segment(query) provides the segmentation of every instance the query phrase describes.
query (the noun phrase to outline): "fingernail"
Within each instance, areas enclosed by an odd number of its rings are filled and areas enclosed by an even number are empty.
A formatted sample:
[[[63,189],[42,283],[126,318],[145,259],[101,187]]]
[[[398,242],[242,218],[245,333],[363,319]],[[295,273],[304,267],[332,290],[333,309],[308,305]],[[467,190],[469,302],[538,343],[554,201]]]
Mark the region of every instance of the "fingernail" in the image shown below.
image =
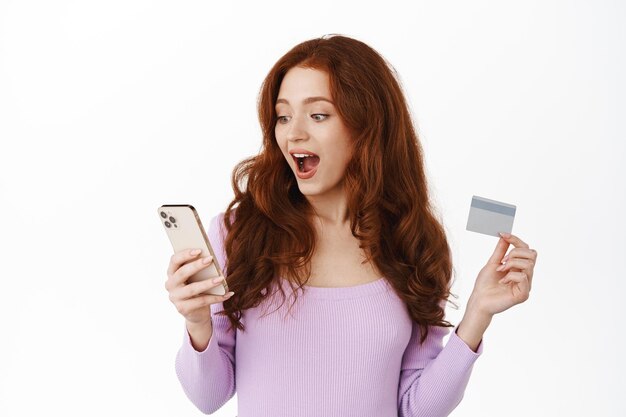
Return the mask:
[[[202,261],[203,264],[207,264],[213,259],[212,256],[208,255],[210,256],[205,257]]]
[[[499,233],[500,235],[505,238],[509,238],[511,237],[510,233],[500,232]]]
[[[233,293],[232,291],[227,293],[222,297],[227,298],[228,298],[232,296],[233,294],[234,296],[234,291]]]
[[[197,255],[202,251],[199,249],[195,249],[191,251],[190,254],[193,255]]]
[[[222,281],[223,281],[224,278],[222,277],[217,277],[219,278],[215,278],[211,281],[214,283],[218,283]]]
[[[508,259],[508,255],[506,255],[502,260],[502,262],[506,262]]]

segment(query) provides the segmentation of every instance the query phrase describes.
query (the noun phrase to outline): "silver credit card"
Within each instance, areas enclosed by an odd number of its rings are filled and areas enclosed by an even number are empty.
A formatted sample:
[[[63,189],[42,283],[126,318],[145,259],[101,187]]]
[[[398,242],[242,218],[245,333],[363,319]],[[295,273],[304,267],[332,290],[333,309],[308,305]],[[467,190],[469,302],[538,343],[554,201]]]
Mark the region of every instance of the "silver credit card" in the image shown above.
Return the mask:
[[[466,229],[467,230],[494,236],[500,237],[499,232],[504,232],[511,233],[517,206],[485,198],[474,195],[472,199]]]

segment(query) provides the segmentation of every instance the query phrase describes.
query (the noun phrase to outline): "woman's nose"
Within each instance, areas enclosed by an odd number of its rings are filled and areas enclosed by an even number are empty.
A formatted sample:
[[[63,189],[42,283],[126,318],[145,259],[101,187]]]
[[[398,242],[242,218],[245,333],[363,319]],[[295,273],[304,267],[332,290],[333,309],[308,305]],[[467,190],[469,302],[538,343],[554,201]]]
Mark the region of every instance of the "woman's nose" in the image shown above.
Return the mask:
[[[293,140],[302,139],[308,137],[308,135],[304,121],[297,117],[293,117],[290,122],[287,133],[287,140]]]

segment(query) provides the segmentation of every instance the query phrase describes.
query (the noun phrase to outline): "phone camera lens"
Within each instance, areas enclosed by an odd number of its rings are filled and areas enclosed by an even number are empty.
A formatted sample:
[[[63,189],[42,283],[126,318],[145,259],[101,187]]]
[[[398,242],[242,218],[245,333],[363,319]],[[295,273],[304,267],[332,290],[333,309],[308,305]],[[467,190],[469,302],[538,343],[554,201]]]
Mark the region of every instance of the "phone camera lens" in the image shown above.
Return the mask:
[[[175,224],[176,220],[174,217],[170,216],[169,219],[173,224],[174,222]]]
[[[166,217],[167,219],[167,214],[163,211],[160,212],[161,217],[165,219]]]
[[[166,223],[164,223],[166,227],[171,228],[171,224],[167,221],[164,222]]]

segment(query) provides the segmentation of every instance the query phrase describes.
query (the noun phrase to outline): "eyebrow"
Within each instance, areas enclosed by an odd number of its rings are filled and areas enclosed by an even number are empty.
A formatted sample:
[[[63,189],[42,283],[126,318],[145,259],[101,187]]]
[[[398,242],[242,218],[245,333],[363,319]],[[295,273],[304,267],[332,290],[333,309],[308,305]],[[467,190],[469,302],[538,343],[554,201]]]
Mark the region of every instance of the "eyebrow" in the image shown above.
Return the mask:
[[[309,97],[303,100],[303,104],[309,104],[318,101],[324,101],[329,102],[329,103],[334,105],[334,104],[330,99],[320,96],[315,96],[313,97]],[[277,99],[276,104],[282,103],[289,104],[289,103],[286,99],[281,98]]]

